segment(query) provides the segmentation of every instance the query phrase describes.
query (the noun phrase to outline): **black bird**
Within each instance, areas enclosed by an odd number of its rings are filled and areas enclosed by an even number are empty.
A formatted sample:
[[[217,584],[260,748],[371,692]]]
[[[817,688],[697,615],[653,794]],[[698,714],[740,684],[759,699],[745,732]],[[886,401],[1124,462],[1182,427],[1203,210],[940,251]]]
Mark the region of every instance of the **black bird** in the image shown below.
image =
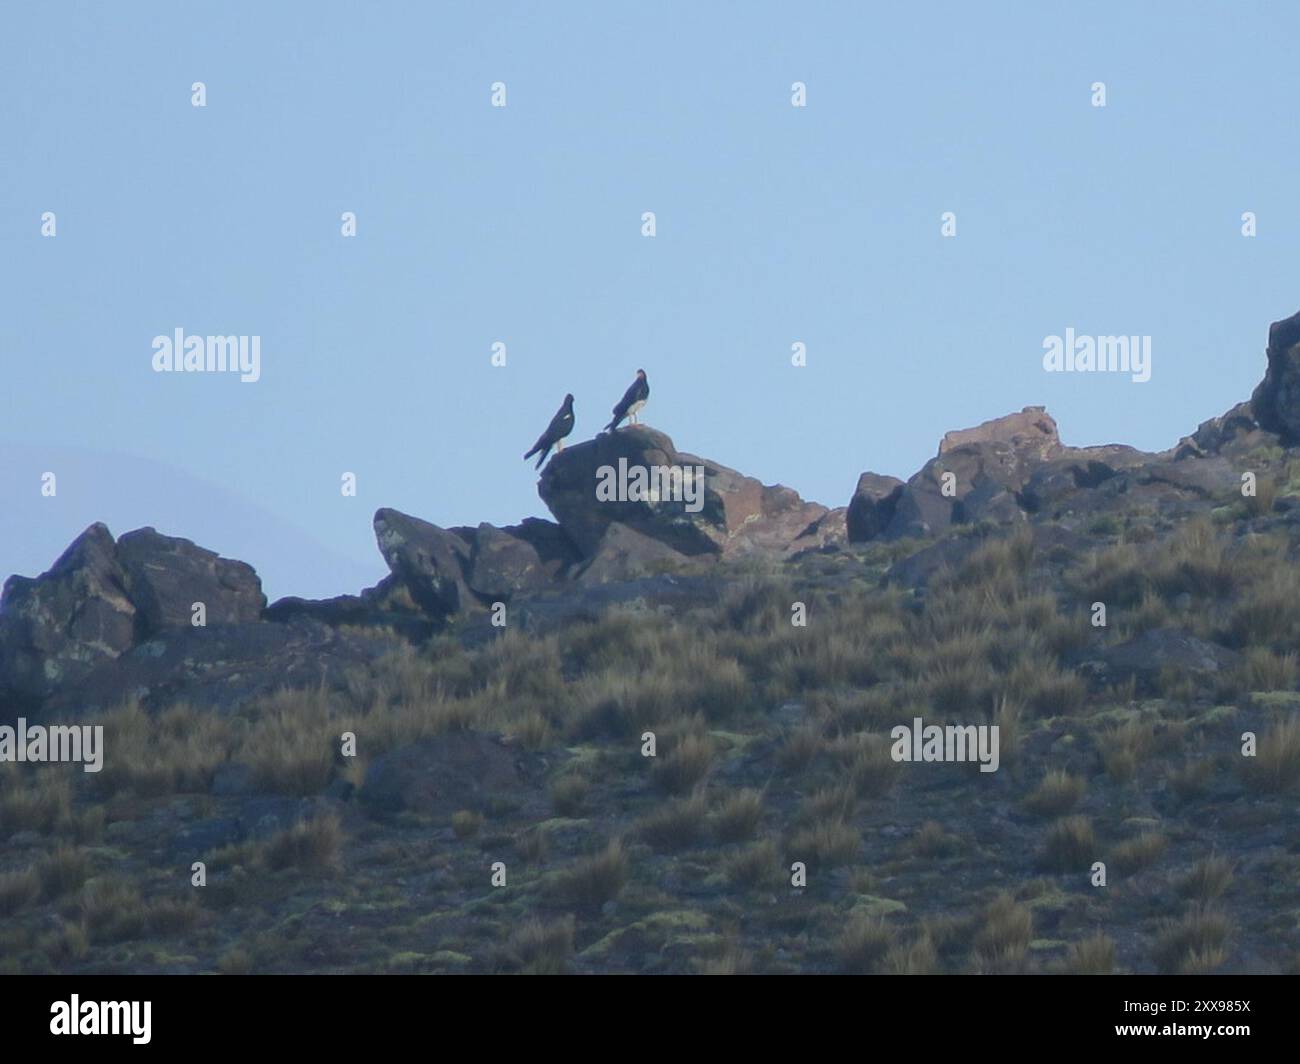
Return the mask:
[[[645,371],[638,368],[635,380],[612,411],[614,416],[611,422],[606,426],[604,432],[615,429],[624,418],[629,418],[632,425],[637,423],[636,415],[647,402],[649,395],[649,387]]]
[[[532,448],[522,457],[526,460],[536,453],[541,452],[535,468],[540,469],[553,447],[557,447],[557,453],[563,450],[562,440],[572,432],[575,422],[573,407],[574,399],[573,394],[567,394],[560,409],[552,419],[546,430],[538,439]]]

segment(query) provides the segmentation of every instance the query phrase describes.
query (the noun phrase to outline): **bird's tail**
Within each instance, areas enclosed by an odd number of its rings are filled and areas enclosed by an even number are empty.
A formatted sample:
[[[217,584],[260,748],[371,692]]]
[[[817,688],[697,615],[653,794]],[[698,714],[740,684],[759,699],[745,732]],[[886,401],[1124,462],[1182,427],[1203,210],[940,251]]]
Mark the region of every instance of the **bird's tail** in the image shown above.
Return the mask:
[[[536,464],[535,469],[540,469],[547,458],[551,450],[548,446],[540,455]]]
[[[602,431],[607,432],[615,429],[621,419],[617,416],[608,423]]]
[[[523,459],[525,460],[529,459],[532,455],[536,453],[540,450],[540,446],[535,446],[523,455]]]

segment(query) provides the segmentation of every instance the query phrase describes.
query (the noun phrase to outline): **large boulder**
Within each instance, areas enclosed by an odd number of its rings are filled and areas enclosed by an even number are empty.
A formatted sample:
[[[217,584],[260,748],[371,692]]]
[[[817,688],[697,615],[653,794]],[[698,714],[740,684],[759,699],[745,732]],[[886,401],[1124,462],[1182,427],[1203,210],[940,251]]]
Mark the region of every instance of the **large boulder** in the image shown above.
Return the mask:
[[[241,561],[226,559],[185,539],[161,535],[149,526],[122,535],[117,542],[117,557],[127,577],[127,592],[136,607],[141,624],[141,634],[148,635],[170,628],[191,626],[195,603],[203,603],[207,626],[257,622],[266,604],[259,577],[251,566]]]
[[[550,580],[560,580],[572,566],[581,560],[582,556],[578,548],[560,526],[554,522],[532,517],[523,520],[520,524],[505,527],[504,532],[531,545],[539,557],[543,570]]]
[[[378,613],[399,617],[414,609],[437,622],[452,614],[474,612],[494,602],[543,590],[563,579],[569,569],[582,559],[580,552],[558,525],[534,518],[503,529],[485,523],[475,527],[443,528],[392,509],[381,509],[375,514],[374,527],[379,548],[391,573],[379,586],[362,593],[363,604]],[[357,609],[359,604],[348,602],[330,612]]]
[[[730,555],[791,550],[828,512],[826,507],[804,501],[788,487],[768,485],[704,458],[677,451],[670,437],[644,425],[626,427],[572,446],[550,460],[539,481],[539,494],[567,535],[587,558],[595,555],[609,525],[620,523],[685,555]]]
[[[1035,465],[1034,454],[1021,454],[1008,442],[995,441],[965,444],[952,448],[929,462],[908,481],[895,506],[893,516],[885,531],[887,538],[939,535],[955,524],[972,523],[985,518],[1004,519],[1020,512],[1018,494],[1027,482]]]
[[[904,482],[894,477],[865,471],[861,476],[847,510],[847,537],[850,542],[863,542],[876,538],[887,528],[892,519],[899,499],[905,486]]]
[[[1288,443],[1300,442],[1300,312],[1291,317],[1274,323],[1270,326],[1265,376],[1252,395],[1251,406],[1260,426],[1269,431],[1279,434]]]
[[[1148,630],[1120,644],[1100,649],[1085,649],[1068,656],[1067,660],[1078,667],[1081,672],[1100,683],[1114,683],[1133,676],[1143,692],[1158,691],[1162,673],[1205,676],[1218,674],[1236,668],[1242,661],[1241,655],[1221,645],[1204,641],[1181,628],[1167,627]]]
[[[1021,501],[1029,511],[1054,518],[1062,516],[1080,506],[1080,495],[1100,487],[1124,471],[1139,466],[1151,456],[1125,445],[1110,445],[1100,447],[1066,448],[1055,458],[1036,466],[1020,492]]]
[[[661,542],[616,521],[607,527],[594,555],[586,564],[577,579],[578,584],[586,586],[617,581],[628,581],[667,571],[679,570],[689,563],[689,559]]]
[[[472,555],[472,544],[456,533],[389,508],[382,508],[374,514],[373,525],[379,550],[394,577],[404,586],[416,604],[429,615],[438,618],[460,611],[481,608],[483,604],[470,587],[466,575]]]
[[[1216,455],[1238,457],[1277,442],[1276,436],[1261,427],[1251,402],[1241,402],[1222,415],[1201,423],[1193,434],[1180,440],[1176,450],[1176,457],[1183,458]]]
[[[9,577],[0,596],[0,704],[8,700],[20,708],[40,701],[64,684],[75,683],[98,666],[117,658],[136,642],[137,610],[127,594],[127,576],[118,560],[114,540],[106,526],[97,522],[77,537],[47,572],[36,578]]]
[[[343,595],[321,600],[311,600],[293,596],[282,598],[268,606],[262,615],[264,620],[286,624],[295,620],[310,620],[333,627],[345,626],[395,632],[411,642],[422,642],[435,632],[438,624],[416,605],[405,586],[390,573],[374,587],[364,589],[359,595]]]
[[[1028,460],[1043,461],[1050,459],[1062,450],[1056,423],[1043,406],[1027,406],[1019,412],[992,419],[972,428],[947,432],[939,444],[939,455],[974,444],[1006,444],[1017,454]]]
[[[1054,420],[1040,407],[1026,407],[1021,411],[985,422],[973,428],[949,432],[942,438],[937,455],[894,494],[885,494],[879,502],[866,495],[856,508],[863,521],[858,527],[858,536],[880,525],[887,513],[889,518],[877,534],[892,538],[940,535],[952,525],[989,520],[1000,524],[1025,520],[1021,493],[1036,467],[1063,452]]]
[[[370,765],[357,795],[364,809],[380,818],[407,812],[443,821],[459,810],[489,811],[494,801],[519,800],[531,776],[527,757],[503,744],[499,737],[475,732],[461,731],[447,733],[383,754]]]
[[[547,563],[532,542],[485,523],[474,530],[468,568],[467,583],[473,591],[492,601],[508,601],[514,594],[539,590],[552,582],[558,574],[558,565]]]
[[[138,698],[148,709],[164,708],[178,701],[227,713],[284,688],[347,689],[350,674],[361,671],[401,645],[399,639],[385,632],[371,633],[334,628],[305,618],[283,623],[236,623],[207,628],[173,628],[155,635],[55,692],[44,703],[43,712],[51,719],[106,710],[130,698]]]

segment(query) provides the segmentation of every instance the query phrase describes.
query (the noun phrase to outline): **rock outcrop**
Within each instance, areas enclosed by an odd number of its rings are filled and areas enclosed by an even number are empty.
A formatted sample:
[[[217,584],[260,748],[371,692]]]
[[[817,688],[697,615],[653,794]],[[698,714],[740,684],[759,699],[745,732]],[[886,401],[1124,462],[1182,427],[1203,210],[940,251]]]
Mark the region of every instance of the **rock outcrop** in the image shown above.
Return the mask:
[[[1133,676],[1143,692],[1156,690],[1161,674],[1168,671],[1184,674],[1216,674],[1237,667],[1241,662],[1241,655],[1227,648],[1198,638],[1181,628],[1167,627],[1145,631],[1133,638],[1117,645],[1092,652],[1082,652],[1073,656],[1073,664],[1097,683],[1115,683]]]
[[[475,528],[446,529],[387,507],[376,512],[373,523],[379,549],[391,571],[392,589],[404,591],[413,605],[435,620],[483,609],[496,601],[509,601],[517,595],[538,591],[562,579],[572,566],[581,561],[581,555],[560,527],[534,518],[503,529],[484,523]]]
[[[1024,520],[1024,510],[1019,495],[1038,466],[1062,452],[1055,422],[1042,407],[1027,407],[1020,412],[991,420],[973,428],[945,434],[937,455],[906,483],[893,506],[892,516],[882,532],[886,538],[923,537],[942,533],[953,525],[988,520],[1013,524]]]
[[[51,693],[42,706],[43,712],[56,717],[105,711],[134,697],[149,707],[164,707],[182,700],[225,713],[283,688],[344,688],[350,672],[397,648],[400,642],[387,633],[360,633],[302,619],[284,623],[253,622],[202,628],[171,629],[147,639]]]
[[[541,497],[567,535],[588,558],[596,554],[608,527],[617,522],[684,555],[731,556],[760,551],[777,552],[819,545],[835,537],[834,521],[822,529],[819,524],[830,512],[825,506],[804,501],[791,488],[767,485],[707,459],[677,451],[670,437],[646,426],[630,426],[569,447],[549,461],[538,484]]]
[[[0,708],[29,709],[62,695],[89,705],[106,683],[110,688],[132,671],[118,664],[133,649],[167,633],[188,636],[205,648],[212,644],[211,633],[259,623],[266,602],[256,572],[244,563],[223,558],[184,539],[161,535],[148,527],[115,539],[105,525],[97,523],[80,534],[47,572],[35,578],[10,577],[0,598]],[[127,684],[104,698],[130,696],[142,686]],[[156,659],[162,651],[150,651],[145,658]]]
[[[185,539],[161,535],[149,526],[123,535],[117,542],[117,557],[126,574],[127,593],[136,607],[144,635],[170,628],[192,627],[195,604],[202,604],[207,625],[250,623],[259,620],[266,603],[260,580],[252,567],[241,561],[226,559]]]
[[[1254,416],[1262,428],[1280,435],[1288,444],[1300,441],[1300,313],[1274,323],[1270,326],[1265,377],[1252,394],[1251,405]]]
[[[350,671],[450,626],[468,643],[497,637],[489,606],[509,602],[510,625],[544,633],[611,608],[659,610],[717,600],[732,571],[718,563],[752,555],[780,562],[845,544],[922,537],[934,542],[897,549],[887,580],[916,592],[965,563],[990,536],[1023,524],[1039,554],[1077,556],[1101,534],[1215,511],[1234,512],[1251,521],[1293,521],[1297,503],[1288,485],[1292,448],[1300,444],[1300,314],[1270,328],[1267,372],[1251,399],[1204,423],[1168,451],[1150,455],[1127,446],[1067,447],[1043,407],[1032,407],[942,436],[936,456],[907,481],[864,472],[847,508],[831,509],[676,448],[667,435],[645,426],[630,426],[569,447],[546,465],[537,489],[557,522],[530,518],[515,526],[442,527],[386,507],[374,515],[376,542],[390,573],[374,587],[320,602],[286,597],[268,607],[253,567],[147,527],[115,539],[102,523],[89,527],[38,578],[10,577],[0,595],[0,718],[33,711],[82,712],[136,696],[155,706],[180,698],[220,708],[236,707],[282,686],[347,686]],[[1219,652],[1165,632],[1089,666],[1109,673],[1140,672],[1151,663],[1195,670]],[[1241,476],[1248,468],[1282,493],[1242,510]]]
[[[1300,318],[1299,314],[1270,326],[1266,375],[1249,400],[1204,423],[1168,451],[1152,455],[1124,445],[1075,448],[1062,445],[1055,422],[1042,407],[1030,407],[969,429],[945,433],[936,456],[904,484],[873,473],[863,473],[848,508],[849,541],[942,536],[955,526],[985,523],[1003,527],[1051,520],[1071,531],[1080,524],[1138,512],[1173,519],[1239,501],[1244,462],[1270,450],[1300,444]]]
[[[384,754],[369,766],[358,794],[362,806],[378,817],[406,812],[444,818],[461,809],[488,811],[492,800],[518,797],[528,773],[527,758],[502,744],[497,737],[471,732],[452,732]]]
[[[856,489],[847,509],[847,537],[850,542],[864,542],[880,536],[892,521],[899,500],[905,487],[904,482],[895,477],[866,472],[860,476]]]
[[[1063,450],[1056,423],[1042,406],[1030,406],[1021,411],[987,421],[973,428],[947,432],[941,440],[938,452],[940,456],[963,447],[982,444],[1005,444],[1015,453],[1027,460],[1046,461]]]
[[[678,570],[690,563],[688,559],[663,543],[616,521],[607,527],[592,558],[586,562],[577,578],[577,582],[584,586],[620,581],[629,581],[667,571]]]
[[[137,609],[127,593],[127,576],[117,556],[116,545],[107,527],[97,522],[76,538],[47,572],[36,578],[10,576],[0,596],[0,700],[10,701],[20,708],[45,698],[63,684],[75,683],[102,663],[113,660],[132,646],[136,639]]]
[[[472,543],[453,532],[393,509],[383,508],[376,512],[373,522],[378,547],[393,576],[404,586],[418,606],[435,617],[441,617],[463,610],[482,608],[483,602],[470,588],[466,575],[472,555]]]

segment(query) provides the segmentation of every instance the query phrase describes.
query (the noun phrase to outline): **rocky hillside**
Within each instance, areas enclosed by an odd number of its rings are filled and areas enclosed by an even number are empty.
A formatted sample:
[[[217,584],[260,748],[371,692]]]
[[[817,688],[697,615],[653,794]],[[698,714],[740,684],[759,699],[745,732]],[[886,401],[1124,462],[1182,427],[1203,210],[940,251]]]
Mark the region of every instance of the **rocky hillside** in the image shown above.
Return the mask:
[[[1300,961],[1297,677],[1300,628],[1300,315],[1271,326],[1266,375],[1252,396],[1157,455],[1124,446],[1068,447],[1041,406],[945,434],[934,458],[906,481],[864,471],[845,507],[832,509],[677,449],[667,435],[636,425],[567,448],[544,467],[538,493],[556,520],[446,528],[388,508],[374,514],[375,539],[390,575],[357,595],[267,603],[253,568],[148,527],[118,536],[92,525],[40,577],[10,577],[0,600],[0,720],[104,722],[108,742],[102,776],[0,764],[0,915],[11,914],[0,955],[11,970],[473,970],[696,971],[1294,970]],[[962,767],[901,765],[885,753],[890,727],[915,718],[1000,725],[1004,768],[986,777]],[[661,491],[616,502],[596,497],[602,469],[686,469],[694,502]],[[1239,756],[1244,731],[1263,737],[1257,758]],[[212,870],[205,889],[189,885],[193,861]],[[1109,864],[1110,886],[1089,883],[1094,861]],[[641,756],[647,730],[664,745],[653,759]],[[807,865],[808,883],[790,884],[793,861]]]
[[[43,575],[8,579],[0,604],[0,698],[8,713],[102,709],[131,694],[154,706],[178,698],[232,708],[287,684],[342,686],[348,669],[392,651],[396,640],[418,642],[449,626],[482,635],[477,620],[497,602],[526,630],[627,597],[677,596],[682,585],[671,573],[707,576],[719,563],[744,558],[783,562],[810,551],[843,551],[875,541],[914,543],[916,551],[900,550],[891,579],[913,586],[976,549],[982,536],[1025,526],[1061,550],[1086,551],[1092,526],[1137,515],[1177,521],[1240,501],[1243,472],[1271,480],[1300,437],[1300,315],[1271,326],[1266,375],[1253,396],[1157,455],[1122,445],[1080,448],[1063,445],[1051,414],[1036,406],[942,437],[935,457],[907,481],[864,471],[846,507],[831,509],[694,455],[679,452],[667,435],[636,425],[567,448],[544,467],[538,491],[557,521],[527,519],[517,526],[442,527],[388,508],[374,514],[375,539],[391,574],[374,588],[324,601],[288,597],[267,606],[252,568],[147,527],[115,538],[99,523],[84,531]],[[621,462],[631,467],[665,466],[703,469],[703,498],[694,513],[680,500],[599,501],[593,491],[599,469]],[[205,627],[191,624],[194,603],[206,606]]]

